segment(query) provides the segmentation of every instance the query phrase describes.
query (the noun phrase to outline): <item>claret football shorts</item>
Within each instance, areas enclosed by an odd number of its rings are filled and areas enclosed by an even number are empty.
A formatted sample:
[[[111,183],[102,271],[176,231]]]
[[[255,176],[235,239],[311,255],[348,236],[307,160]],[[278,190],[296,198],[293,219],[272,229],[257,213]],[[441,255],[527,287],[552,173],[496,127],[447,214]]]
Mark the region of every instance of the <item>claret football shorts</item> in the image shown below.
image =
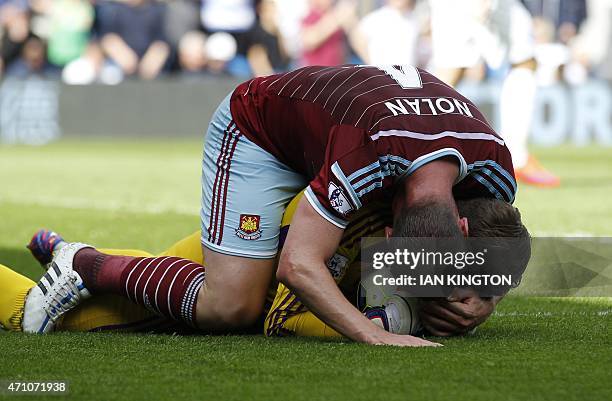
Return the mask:
[[[202,171],[201,220],[202,244],[212,250],[225,254],[253,258],[274,258],[277,253],[282,216],[285,207],[296,194],[309,184],[304,177],[298,174],[247,138],[234,123],[230,109],[230,94],[221,103],[215,112],[209,125],[204,146]]]

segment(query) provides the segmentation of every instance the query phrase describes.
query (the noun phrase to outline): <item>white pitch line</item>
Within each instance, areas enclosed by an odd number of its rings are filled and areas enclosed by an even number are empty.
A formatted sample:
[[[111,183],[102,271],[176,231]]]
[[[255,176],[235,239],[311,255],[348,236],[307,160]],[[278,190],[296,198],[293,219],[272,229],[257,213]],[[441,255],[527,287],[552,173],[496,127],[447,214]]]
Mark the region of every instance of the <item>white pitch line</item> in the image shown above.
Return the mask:
[[[30,196],[29,199],[14,199],[6,196],[0,195],[0,202],[16,204],[23,206],[42,207],[48,207],[55,206],[67,209],[88,209],[112,212],[123,212],[141,214],[161,215],[162,214],[171,213],[188,216],[199,215],[199,205],[189,206],[185,205],[143,204],[138,206],[114,200],[96,200],[81,198],[68,198],[64,197],[58,198],[40,197]],[[576,238],[591,237],[612,237],[612,233],[606,234],[597,234],[585,231],[563,232],[536,231],[532,233],[533,237],[549,238],[556,237]]]
[[[112,212],[125,212],[129,213],[158,215],[162,214],[171,213],[189,216],[199,215],[199,206],[189,207],[185,205],[179,205],[171,206],[159,204],[144,204],[137,206],[115,201],[105,201],[78,198],[44,199],[36,199],[22,200],[8,199],[5,197],[0,197],[0,202],[10,203],[28,207],[56,207],[68,209],[94,210]]]
[[[612,233],[608,234],[597,234],[585,231],[563,232],[554,232],[540,231],[536,231],[531,235],[534,237],[546,238],[559,237],[583,238],[584,237],[588,238],[589,237],[612,237]]]
[[[525,312],[494,312],[493,316],[504,317],[529,317],[544,318],[555,317],[578,316],[607,316],[612,314],[612,309],[608,309],[604,310],[589,312]]]

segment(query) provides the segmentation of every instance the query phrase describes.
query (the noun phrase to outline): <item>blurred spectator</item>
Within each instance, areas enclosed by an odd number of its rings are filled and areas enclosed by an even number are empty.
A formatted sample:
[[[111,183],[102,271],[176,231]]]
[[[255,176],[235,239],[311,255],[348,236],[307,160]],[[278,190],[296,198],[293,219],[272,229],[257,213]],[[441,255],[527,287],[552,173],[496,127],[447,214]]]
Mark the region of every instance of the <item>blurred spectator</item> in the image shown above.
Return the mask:
[[[153,79],[161,73],[169,57],[170,49],[165,39],[163,29],[164,17],[162,5],[149,0],[126,0],[120,3],[107,2],[100,5],[98,16],[100,28],[100,44],[106,56],[119,67],[125,76],[132,76],[136,75],[144,79]]]
[[[164,23],[164,31],[166,39],[173,49],[177,49],[180,41],[188,32],[200,30],[200,19],[198,14],[200,2],[199,0],[168,0],[166,4]]]
[[[0,0],[0,77],[8,64],[9,64],[18,57],[25,42],[29,35],[28,3],[27,0]]]
[[[178,45],[178,59],[182,74],[186,76],[195,76],[203,72],[206,67],[208,60],[206,52],[206,36],[203,32],[197,31],[191,31],[182,36]]]
[[[48,19],[48,30],[47,47],[48,59],[51,64],[62,67],[83,55],[89,42],[94,16],[94,11],[90,2],[86,0],[49,0],[39,1],[39,11],[44,12]]]
[[[235,39],[228,33],[220,32],[212,34],[207,38],[203,32],[197,31],[191,31],[184,35],[179,42],[178,53],[179,64],[181,68],[181,77],[188,78],[224,75],[228,73],[227,68],[229,62],[235,57],[237,47]]]
[[[305,65],[334,65],[361,61],[372,64],[400,64],[427,65],[431,55],[429,7],[434,1],[418,0],[0,0],[0,71],[23,77],[33,74],[49,76],[61,68],[64,81],[71,84],[118,83],[126,76],[153,79],[172,69],[183,76],[199,76],[226,74],[243,78],[265,75]],[[612,0],[521,0],[536,16],[533,23],[539,64],[537,73],[540,84],[550,84],[561,80],[574,84],[584,82],[590,74],[612,78]],[[461,10],[478,5],[506,5],[510,0],[465,0],[461,3],[449,0],[448,5]],[[449,33],[455,37],[461,33],[462,18],[457,10],[450,18]],[[482,24],[492,17],[485,12],[474,16]],[[503,51],[491,41],[491,54],[502,55]],[[503,28],[510,18],[493,22],[497,29]],[[488,37],[476,34],[474,40],[486,42]],[[518,34],[527,30],[524,25],[512,31]],[[454,50],[453,46],[441,53],[448,57]],[[351,48],[360,58],[349,57]],[[359,22],[357,10],[364,16]]]
[[[587,6],[588,18],[583,25],[581,31],[572,44],[572,48],[575,59],[596,71],[598,75],[612,81],[612,1],[608,0],[589,0]]]
[[[217,32],[217,31],[230,32],[245,32],[255,23],[255,12],[252,0],[202,0],[201,16],[202,24],[206,30]]]
[[[202,25],[207,33],[223,32],[230,33],[236,41],[238,47],[238,51],[241,55],[246,53],[246,42],[247,38],[246,34],[255,22],[256,17],[254,6],[254,0],[202,0],[201,15],[201,19]]]
[[[536,54],[538,61],[538,77],[540,84],[551,84],[560,80],[573,84],[579,84],[585,81],[588,76],[587,68],[588,64],[587,60],[581,56],[580,52],[575,45],[576,38],[581,27],[587,16],[587,7],[586,0],[558,0],[554,1],[532,0],[525,0],[526,4],[532,13],[537,16],[534,20],[534,30],[536,37]]]
[[[298,59],[301,52],[301,24],[308,12],[308,0],[276,0],[278,12],[277,17],[277,22],[279,26],[279,30],[283,39],[284,45],[289,57],[294,60]]]
[[[569,48],[561,43],[555,42],[555,28],[553,23],[549,20],[536,16],[533,20],[534,29],[535,51],[535,55],[537,62],[537,66],[536,75],[539,85],[544,86],[556,83],[561,77],[562,67],[569,62],[570,56]]]
[[[365,16],[360,22],[352,39],[353,47],[362,60],[368,64],[416,64],[417,46],[420,28],[414,12],[415,0],[386,0],[386,4],[382,7]]]
[[[341,0],[336,3],[334,0],[310,0],[310,9],[302,24],[302,56],[300,65],[320,65],[331,66],[345,63],[347,54],[346,33],[350,33],[357,23],[356,6],[354,1]]]
[[[586,17],[586,0],[522,0],[533,16],[541,17],[551,22],[556,30],[559,41],[563,43],[568,43],[570,39],[576,35],[580,26],[584,21]]]
[[[24,79],[34,75],[41,76],[47,76],[51,74],[52,70],[48,65],[46,59],[46,50],[44,42],[40,39],[32,36],[33,37],[28,38],[23,46],[20,57],[11,63],[6,70],[6,75],[16,78]]]
[[[88,45],[83,56],[67,64],[62,71],[62,80],[69,85],[85,85],[93,83],[98,79],[103,83],[110,84],[116,84],[120,82],[122,78],[121,74],[115,68],[103,69],[104,60],[104,56],[100,48],[97,43],[93,42]]]
[[[260,0],[256,8],[257,14],[257,22],[249,32],[248,37],[247,58],[252,71],[253,75],[258,76],[267,75],[286,70],[288,62],[286,51],[280,34],[277,19],[277,7],[276,0]]]
[[[216,32],[218,33],[211,34],[206,41],[206,56],[208,59],[207,67],[207,72],[214,75],[218,75],[227,74],[228,63],[236,56],[237,48],[237,44],[233,36],[224,32]]]
[[[609,28],[612,24],[612,4],[608,3],[607,15],[608,21],[608,31],[602,39],[602,42],[605,44],[606,52],[601,63],[598,67],[600,76],[612,82],[612,30]]]

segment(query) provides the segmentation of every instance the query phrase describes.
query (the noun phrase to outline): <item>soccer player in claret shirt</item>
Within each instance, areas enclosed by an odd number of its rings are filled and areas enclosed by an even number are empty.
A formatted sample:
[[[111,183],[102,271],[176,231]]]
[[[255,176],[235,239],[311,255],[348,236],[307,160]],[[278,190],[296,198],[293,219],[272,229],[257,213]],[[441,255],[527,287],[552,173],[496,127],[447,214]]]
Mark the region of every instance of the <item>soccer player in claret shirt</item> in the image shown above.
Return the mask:
[[[361,253],[360,238],[365,237],[385,237],[385,227],[390,225],[391,212],[386,202],[376,202],[362,208],[355,213],[345,231],[339,247],[327,263],[328,270],[348,300],[352,301],[370,320],[391,332],[399,334],[450,336],[465,334],[483,322],[493,310],[502,297],[491,297],[484,304],[478,295],[465,294],[452,300],[405,298],[395,294],[370,304],[364,299],[365,293],[360,291]],[[54,331],[105,332],[185,333],[196,334],[197,330],[179,321],[171,320],[115,294],[98,295],[70,310],[54,325]],[[285,285],[272,282],[269,288],[264,315],[260,318],[265,336],[283,336],[335,337],[342,336],[311,313]],[[498,237],[523,239],[514,245],[513,254],[520,255],[520,247],[529,246],[529,235],[521,220],[518,210],[506,202],[493,198],[477,198],[456,201],[460,216],[468,220],[470,237]],[[21,331],[27,294],[36,286],[35,282],[0,263],[0,330]],[[54,256],[67,242],[58,234],[49,230],[39,230],[32,238],[28,246],[32,254],[42,266],[47,266]],[[163,252],[155,256],[186,259],[203,264],[200,230],[178,241]],[[305,194],[302,190],[287,206],[282,219],[279,246],[280,252],[298,204]],[[105,254],[145,257],[154,257],[147,251],[136,249],[99,249]],[[262,327],[256,324],[249,332],[261,331]],[[520,258],[514,257],[513,264],[521,264]],[[476,307],[480,308],[479,313],[474,314]]]
[[[212,118],[205,141],[202,179],[201,240],[206,268],[192,261],[173,258],[145,258],[105,255],[86,245],[74,243],[60,249],[46,275],[28,295],[23,323],[25,331],[48,332],[64,313],[92,294],[117,293],[159,314],[206,330],[231,331],[252,325],[261,314],[268,285],[275,271],[275,257],[279,257],[276,279],[288,286],[308,309],[339,333],[358,342],[412,346],[436,345],[416,337],[390,333],[373,324],[342,296],[325,263],[334,254],[349,219],[359,209],[379,199],[390,198],[394,236],[462,237],[467,231],[466,221],[459,218],[454,198],[494,197],[512,203],[516,189],[510,152],[473,103],[427,72],[411,66],[346,66],[334,67],[307,67],[287,73],[252,79],[240,85],[222,101]],[[285,205],[306,185],[306,197],[300,201],[281,254],[277,255],[281,219]]]

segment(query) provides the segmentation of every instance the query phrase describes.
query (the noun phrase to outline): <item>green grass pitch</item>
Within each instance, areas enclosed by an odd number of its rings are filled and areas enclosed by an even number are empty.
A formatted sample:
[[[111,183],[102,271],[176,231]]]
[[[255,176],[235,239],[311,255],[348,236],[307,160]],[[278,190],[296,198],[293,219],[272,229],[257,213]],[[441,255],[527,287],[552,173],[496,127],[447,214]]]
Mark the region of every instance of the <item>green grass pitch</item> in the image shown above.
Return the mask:
[[[612,343],[611,339],[612,303],[610,299],[514,298],[505,299],[494,316],[471,337],[440,340],[445,346],[437,349],[402,349],[306,339],[267,339],[257,336],[201,336],[192,337],[106,334],[0,335],[0,380],[69,380],[71,399],[88,400],[358,400],[609,400],[612,396]],[[198,228],[199,181],[201,145],[200,141],[146,141],[112,140],[89,142],[72,140],[43,147],[0,147],[0,262],[37,279],[41,272],[23,246],[35,230],[42,227],[54,228],[68,238],[106,247],[134,247],[157,252]],[[612,149],[563,147],[536,151],[544,164],[562,175],[563,186],[555,190],[539,190],[521,187],[517,201],[528,227],[536,235],[612,235]]]

